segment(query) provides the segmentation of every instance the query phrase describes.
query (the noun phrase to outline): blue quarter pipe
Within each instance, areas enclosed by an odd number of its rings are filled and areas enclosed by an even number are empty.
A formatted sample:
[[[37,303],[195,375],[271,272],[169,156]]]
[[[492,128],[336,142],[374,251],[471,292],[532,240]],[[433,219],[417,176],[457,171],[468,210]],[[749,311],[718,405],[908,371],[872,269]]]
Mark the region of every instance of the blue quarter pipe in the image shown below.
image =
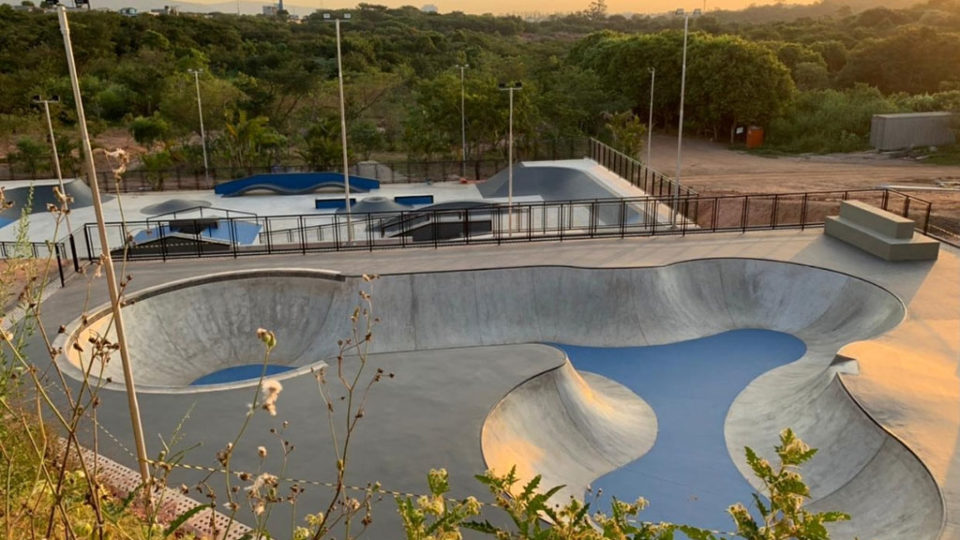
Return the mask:
[[[295,173],[261,174],[220,184],[214,187],[215,193],[226,197],[242,195],[252,190],[265,190],[284,195],[293,195],[311,193],[321,188],[330,187],[343,187],[343,174],[332,172],[321,173]],[[349,179],[351,190],[357,192],[367,192],[380,187],[380,181],[351,175]]]

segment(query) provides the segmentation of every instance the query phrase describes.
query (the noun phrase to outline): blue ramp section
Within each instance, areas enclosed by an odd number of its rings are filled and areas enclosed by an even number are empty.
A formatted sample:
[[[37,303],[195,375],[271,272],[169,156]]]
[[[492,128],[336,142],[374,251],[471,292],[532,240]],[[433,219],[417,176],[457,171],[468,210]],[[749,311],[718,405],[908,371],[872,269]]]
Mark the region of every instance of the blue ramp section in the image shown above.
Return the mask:
[[[342,198],[338,198],[336,199],[315,199],[315,209],[340,209],[346,207],[346,201]],[[350,202],[351,208],[356,202],[356,198],[350,198]]]
[[[611,497],[631,502],[642,495],[651,505],[638,516],[643,521],[668,521],[719,530],[732,530],[733,522],[725,510],[732,504],[741,502],[751,508],[753,491],[729,457],[724,436],[724,420],[735,397],[754,379],[765,372],[798,359],[805,353],[806,344],[791,335],[767,330],[736,330],[705,338],[660,346],[616,348],[603,348],[557,345],[568,354],[576,369],[600,374],[628,387],[648,402],[657,415],[658,433],[654,446],[646,455],[596,480],[592,485],[594,493],[602,488],[598,509],[609,513]],[[755,448],[762,455],[771,457],[774,448]],[[593,500],[593,494],[585,494],[586,500]]]
[[[167,237],[180,236],[190,238],[198,237],[202,240],[218,241],[222,243],[234,243],[240,245],[250,245],[256,240],[262,226],[256,223],[234,220],[220,219],[214,224],[208,225],[197,233],[181,232],[167,224],[151,229],[141,231],[134,235],[133,244],[138,245]]]
[[[394,202],[405,205],[428,205],[434,203],[434,195],[408,195],[406,196],[394,196]]]
[[[326,187],[343,187],[343,177],[342,173],[326,172],[318,173],[296,173],[262,174],[219,184],[214,189],[216,194],[229,197],[241,195],[252,190],[265,190],[284,195],[292,195],[312,193],[318,189]],[[358,192],[367,192],[381,187],[379,181],[351,175],[349,178],[351,190]]]
[[[261,364],[254,364],[250,365],[245,365],[229,367],[203,376],[192,382],[191,385],[195,386],[235,382],[253,379],[259,379],[261,375],[268,376],[279,374],[294,369],[293,367],[269,364],[265,367]]]

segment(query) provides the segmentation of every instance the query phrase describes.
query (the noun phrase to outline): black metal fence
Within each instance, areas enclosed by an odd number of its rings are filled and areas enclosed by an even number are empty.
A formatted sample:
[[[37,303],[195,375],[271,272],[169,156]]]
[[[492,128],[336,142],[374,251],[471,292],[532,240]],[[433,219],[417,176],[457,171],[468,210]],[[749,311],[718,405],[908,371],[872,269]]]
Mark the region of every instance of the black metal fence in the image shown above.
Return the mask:
[[[68,250],[64,242],[28,242],[0,241],[0,259],[6,260],[13,259],[28,259],[41,260],[49,257],[52,263],[56,265],[61,286],[65,284],[64,266],[73,260],[74,271],[79,272],[79,263],[80,255],[74,248],[68,256]]]
[[[202,167],[190,166],[179,166],[161,170],[132,169],[124,172],[119,183],[112,170],[97,171],[101,192],[120,193],[182,190],[212,190],[217,184],[257,174],[316,171],[316,168],[303,163],[285,163],[271,166],[228,167],[211,167],[206,173]],[[385,183],[416,183],[428,181],[434,182],[462,179],[473,181],[489,178],[507,166],[507,159],[503,157],[490,157],[481,159],[459,160],[425,160],[417,159],[355,162],[350,166],[351,174],[375,179]],[[590,150],[590,141],[585,138],[566,138],[518,143],[515,155],[515,160],[552,160],[586,157]],[[50,178],[54,173],[45,169],[29,172],[8,170],[1,175],[6,180],[29,180]],[[325,171],[340,172],[342,167],[337,164],[324,168]]]
[[[890,189],[861,190],[716,196],[654,197],[548,202],[464,209],[360,214],[321,214],[257,217],[224,217],[195,223],[179,230],[184,221],[108,223],[109,245],[116,255],[135,260],[163,260],[175,258],[218,257],[385,249],[566,240],[571,239],[640,236],[679,235],[755,230],[798,229],[823,226],[826,216],[838,214],[841,200],[863,201],[914,220],[919,233],[928,233],[931,203]],[[86,257],[93,261],[99,254],[100,247],[94,224],[84,227],[84,246]]]
[[[598,140],[591,138],[589,142],[589,157],[600,164],[644,191],[650,196],[663,197],[667,196],[682,197],[691,197],[697,195],[697,191],[682,185],[673,178],[669,177],[638,160],[633,158]]]

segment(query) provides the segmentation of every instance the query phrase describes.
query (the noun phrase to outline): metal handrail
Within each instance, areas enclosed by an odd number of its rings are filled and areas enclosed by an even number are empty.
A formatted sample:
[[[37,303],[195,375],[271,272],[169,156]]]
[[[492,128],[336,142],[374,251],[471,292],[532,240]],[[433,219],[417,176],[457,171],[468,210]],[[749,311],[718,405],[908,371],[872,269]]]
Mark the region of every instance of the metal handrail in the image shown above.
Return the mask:
[[[802,229],[822,226],[826,215],[837,211],[841,200],[865,200],[892,212],[914,218],[918,232],[929,234],[931,203],[902,193],[884,189],[849,190],[704,196],[620,198],[533,202],[513,205],[514,230],[507,230],[507,208],[501,205],[465,209],[419,210],[353,214],[355,241],[347,242],[346,219],[338,214],[287,215],[259,217],[255,220],[262,228],[253,244],[241,245],[236,241],[238,224],[252,221],[248,218],[224,218],[228,239],[215,245],[203,243],[199,233],[168,235],[159,227],[160,243],[151,248],[126,246],[132,259],[160,259],[188,257],[257,255],[279,253],[385,249],[411,247],[523,242],[585,238],[696,234],[767,229]],[[124,231],[142,226],[147,222],[108,223],[115,244],[114,249],[126,245]],[[94,259],[100,254],[92,224],[85,224],[84,229],[88,258]],[[421,229],[420,221],[434,229],[416,237],[408,234]],[[686,217],[675,221],[668,217],[674,213]],[[331,219],[330,223],[314,223],[318,219]]]

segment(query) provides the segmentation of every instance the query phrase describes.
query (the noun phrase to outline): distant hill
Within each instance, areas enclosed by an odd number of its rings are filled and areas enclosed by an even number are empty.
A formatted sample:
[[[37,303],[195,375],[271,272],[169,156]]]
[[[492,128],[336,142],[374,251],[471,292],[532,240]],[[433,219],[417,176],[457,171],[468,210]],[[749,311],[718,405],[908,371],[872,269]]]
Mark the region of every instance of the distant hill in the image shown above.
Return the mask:
[[[789,21],[806,17],[815,18],[854,13],[877,7],[898,8],[906,8],[923,2],[915,0],[822,0],[812,4],[777,3],[762,5],[754,5],[742,10],[712,10],[707,2],[710,15],[724,21],[735,21],[760,23],[778,21]],[[252,0],[229,1],[207,4],[196,3],[173,0],[90,0],[93,9],[104,8],[115,11],[127,7],[135,7],[141,12],[164,8],[164,6],[177,6],[182,12],[203,13],[212,13],[216,12],[232,14],[239,12],[246,15],[261,14],[263,6],[274,4],[275,0],[250,1]],[[321,8],[315,6],[311,6],[285,1],[284,6],[290,13],[302,16],[308,15]],[[0,4],[20,5],[20,0],[0,0]]]
[[[839,0],[822,0],[812,4],[798,4],[780,3],[764,5],[754,5],[742,10],[725,10],[709,11],[710,15],[721,21],[730,22],[740,22],[763,23],[779,21],[790,21],[803,18],[818,18],[850,14],[881,7],[893,9],[901,9],[924,3],[916,0]]]

